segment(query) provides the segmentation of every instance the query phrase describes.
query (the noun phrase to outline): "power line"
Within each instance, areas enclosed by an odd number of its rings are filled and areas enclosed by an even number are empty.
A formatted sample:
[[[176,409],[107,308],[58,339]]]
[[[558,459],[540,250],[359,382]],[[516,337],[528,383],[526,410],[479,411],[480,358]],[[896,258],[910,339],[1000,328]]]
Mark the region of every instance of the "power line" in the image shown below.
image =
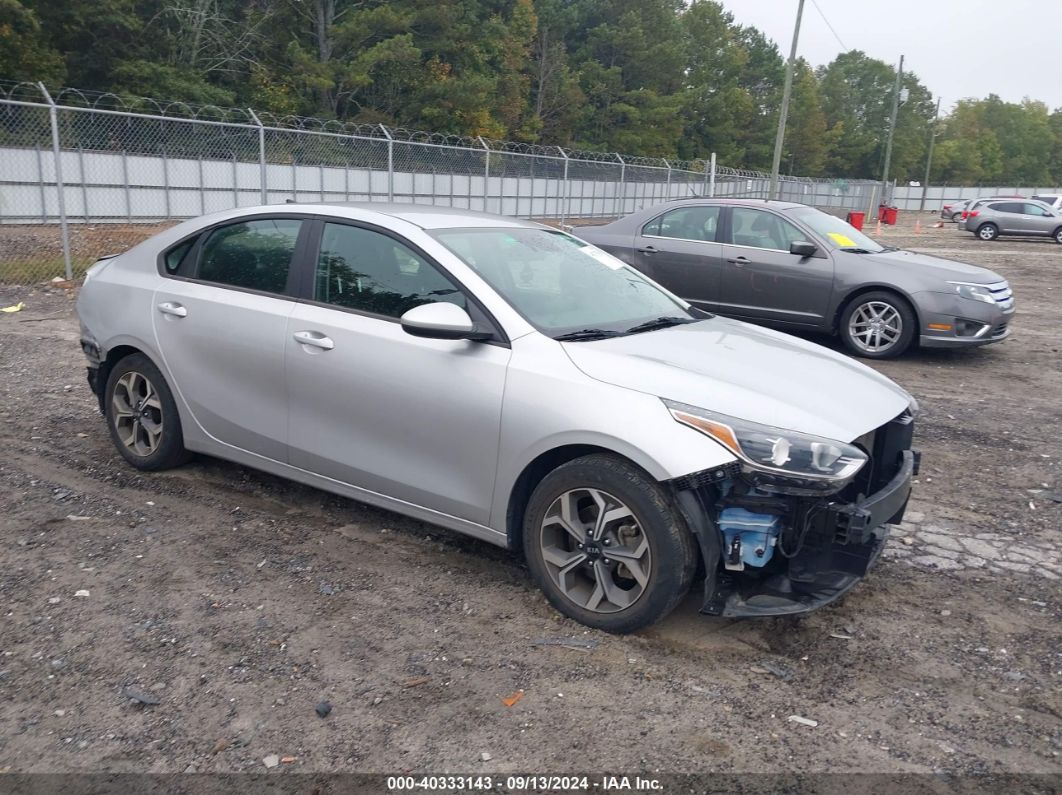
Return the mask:
[[[816,0],[811,0],[812,3],[825,23],[844,51],[848,53],[849,49],[845,44],[836,31],[824,13],[819,6]]]

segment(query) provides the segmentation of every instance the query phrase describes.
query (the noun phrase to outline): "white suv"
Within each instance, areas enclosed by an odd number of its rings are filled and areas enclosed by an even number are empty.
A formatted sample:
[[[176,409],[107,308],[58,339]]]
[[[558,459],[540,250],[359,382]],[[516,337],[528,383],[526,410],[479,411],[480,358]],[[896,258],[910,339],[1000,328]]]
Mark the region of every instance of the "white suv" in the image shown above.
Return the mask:
[[[1062,194],[1043,194],[1033,196],[1032,199],[1048,205],[1056,212],[1062,212]]]

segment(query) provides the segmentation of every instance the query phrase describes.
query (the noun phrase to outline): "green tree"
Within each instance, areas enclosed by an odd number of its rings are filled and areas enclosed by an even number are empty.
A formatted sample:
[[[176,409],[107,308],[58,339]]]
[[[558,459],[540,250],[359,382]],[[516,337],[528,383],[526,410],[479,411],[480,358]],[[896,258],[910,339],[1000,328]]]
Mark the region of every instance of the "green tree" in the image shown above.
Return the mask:
[[[827,158],[826,170],[829,175],[856,178],[881,178],[895,88],[895,67],[854,50],[840,55],[828,65],[819,69],[820,89],[827,126],[834,140],[832,150]],[[919,169],[924,160],[930,124],[935,112],[932,96],[913,73],[905,73],[902,86],[909,91],[908,101],[900,108],[894,138],[889,179],[920,179]]]
[[[681,16],[689,56],[686,74],[689,94],[682,154],[687,158],[704,157],[714,151],[722,162],[757,168],[770,168],[778,109],[784,77],[784,63],[776,47],[757,30],[736,25],[732,15],[717,2],[704,1],[695,3]]]
[[[817,175],[823,172],[828,151],[832,143],[827,134],[826,119],[819,94],[818,82],[812,69],[803,58],[796,63],[784,146],[783,161],[786,173],[804,175]]]
[[[8,79],[22,81],[42,81],[53,84],[61,82],[65,75],[65,66],[61,55],[49,43],[34,12],[18,0],[0,0],[0,75]]]

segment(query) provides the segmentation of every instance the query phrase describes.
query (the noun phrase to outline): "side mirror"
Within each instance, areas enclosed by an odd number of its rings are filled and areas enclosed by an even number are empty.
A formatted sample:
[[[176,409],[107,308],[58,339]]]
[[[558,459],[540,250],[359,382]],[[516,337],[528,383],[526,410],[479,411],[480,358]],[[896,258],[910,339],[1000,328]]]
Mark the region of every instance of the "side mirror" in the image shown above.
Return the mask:
[[[409,310],[401,316],[400,322],[404,331],[413,336],[425,338],[450,340],[471,339],[487,339],[492,335],[477,330],[471,318],[465,310],[454,304],[443,302],[436,302],[417,306]]]
[[[805,241],[793,241],[790,246],[790,253],[804,258],[811,257],[817,253],[818,247],[813,243]]]

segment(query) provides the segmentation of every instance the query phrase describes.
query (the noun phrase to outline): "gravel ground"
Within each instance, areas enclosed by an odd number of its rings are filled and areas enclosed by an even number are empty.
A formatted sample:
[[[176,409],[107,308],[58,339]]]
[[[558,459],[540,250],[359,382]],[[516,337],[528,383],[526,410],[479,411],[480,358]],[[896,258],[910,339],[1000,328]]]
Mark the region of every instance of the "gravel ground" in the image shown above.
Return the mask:
[[[978,242],[950,226],[915,234],[909,226],[881,233],[884,241],[990,266],[1012,281],[1019,306],[1011,340],[966,353],[923,351],[875,366],[908,388],[923,405],[916,441],[924,456],[908,523],[898,529],[879,568],[842,602],[804,618],[734,621],[699,616],[695,594],[666,622],[632,637],[611,637],[558,617],[531,585],[526,568],[514,555],[455,534],[217,460],[200,458],[183,469],[147,476],[130,469],[112,449],[85,380],[70,292],[0,287],[0,307],[23,300],[27,309],[0,320],[0,771],[266,771],[265,758],[281,771],[466,772],[837,772],[1062,773],[1062,645],[1059,640],[1062,527],[1062,363],[1061,246],[1021,241]],[[333,708],[323,719],[314,710],[324,700]]]

